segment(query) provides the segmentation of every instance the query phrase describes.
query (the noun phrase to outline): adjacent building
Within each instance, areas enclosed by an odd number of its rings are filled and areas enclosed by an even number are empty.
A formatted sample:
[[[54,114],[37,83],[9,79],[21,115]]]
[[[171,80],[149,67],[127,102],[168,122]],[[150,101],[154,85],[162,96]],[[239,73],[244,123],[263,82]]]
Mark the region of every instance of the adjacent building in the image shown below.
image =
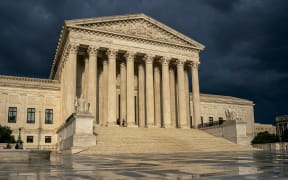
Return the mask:
[[[288,130],[287,132],[288,126],[288,115],[283,115],[281,116],[277,116],[275,120],[276,128],[276,132],[280,139],[280,141],[285,141],[283,140],[287,141],[288,135]]]
[[[275,126],[271,124],[266,124],[256,123],[255,122],[254,127],[255,131],[254,129],[255,137],[258,133],[263,132],[267,132],[271,134],[276,134],[276,128]]]

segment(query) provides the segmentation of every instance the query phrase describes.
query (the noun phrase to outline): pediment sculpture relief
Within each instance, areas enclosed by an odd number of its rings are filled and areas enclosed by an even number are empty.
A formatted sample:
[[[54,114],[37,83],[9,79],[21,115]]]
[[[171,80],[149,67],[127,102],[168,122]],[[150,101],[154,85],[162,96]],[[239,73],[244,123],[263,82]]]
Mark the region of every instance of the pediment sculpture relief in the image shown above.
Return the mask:
[[[80,25],[80,26],[88,28],[106,31],[118,33],[126,35],[136,36],[153,40],[162,41],[179,44],[190,46],[192,44],[180,38],[166,30],[147,21],[140,19],[138,20],[124,20],[120,21],[104,22],[100,22]]]

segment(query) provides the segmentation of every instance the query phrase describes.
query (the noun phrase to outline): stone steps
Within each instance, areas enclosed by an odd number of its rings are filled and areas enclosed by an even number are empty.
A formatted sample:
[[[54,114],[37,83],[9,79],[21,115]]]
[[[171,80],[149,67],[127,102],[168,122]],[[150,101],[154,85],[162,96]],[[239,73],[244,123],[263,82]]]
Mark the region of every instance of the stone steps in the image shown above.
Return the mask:
[[[219,137],[215,137],[203,131],[195,129],[180,129],[148,128],[134,128],[104,127],[96,127],[97,141],[97,145],[90,148],[80,153],[85,154],[105,154],[128,153],[165,153],[188,152],[200,152],[233,151],[242,151],[253,150],[249,147],[235,144],[229,141]]]

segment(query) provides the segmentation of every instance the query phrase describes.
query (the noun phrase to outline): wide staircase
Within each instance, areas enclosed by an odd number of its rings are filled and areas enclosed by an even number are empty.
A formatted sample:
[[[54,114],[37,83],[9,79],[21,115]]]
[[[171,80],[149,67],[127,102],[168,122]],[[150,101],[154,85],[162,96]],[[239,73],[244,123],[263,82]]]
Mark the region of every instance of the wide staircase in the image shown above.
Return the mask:
[[[228,151],[248,151],[253,149],[247,146],[238,145],[231,142],[223,138],[216,137],[209,134],[203,131],[195,129],[175,129],[153,128],[131,128],[109,127],[97,127],[96,132],[96,136],[97,142],[96,146],[86,149],[79,153],[86,154],[106,154],[129,153],[165,153],[188,152],[205,152]]]

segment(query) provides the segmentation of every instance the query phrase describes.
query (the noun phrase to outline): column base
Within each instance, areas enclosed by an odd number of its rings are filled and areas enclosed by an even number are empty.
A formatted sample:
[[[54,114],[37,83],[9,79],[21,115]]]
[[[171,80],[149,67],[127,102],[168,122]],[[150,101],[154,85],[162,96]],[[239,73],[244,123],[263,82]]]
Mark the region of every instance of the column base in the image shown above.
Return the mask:
[[[188,125],[181,125],[177,128],[184,129],[189,129]]]
[[[134,124],[127,124],[127,127],[138,128],[138,125]]]
[[[110,122],[106,124],[106,127],[120,127],[120,126],[113,122]]]
[[[165,125],[164,128],[168,129],[175,128],[173,126],[169,125]]]
[[[146,128],[156,128],[158,127],[153,124],[149,124],[151,125],[147,125]]]

